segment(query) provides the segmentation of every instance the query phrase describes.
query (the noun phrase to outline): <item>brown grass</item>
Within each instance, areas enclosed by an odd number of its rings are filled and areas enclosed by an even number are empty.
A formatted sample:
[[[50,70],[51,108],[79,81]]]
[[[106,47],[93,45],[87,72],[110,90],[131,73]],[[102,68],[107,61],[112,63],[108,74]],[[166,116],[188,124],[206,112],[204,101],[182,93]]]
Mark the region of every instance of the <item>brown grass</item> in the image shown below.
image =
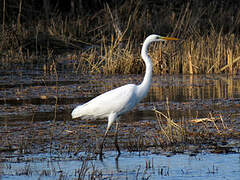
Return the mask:
[[[16,6],[18,12],[15,20],[13,14],[11,18],[7,17],[9,9],[4,2],[2,10],[3,17],[2,20],[2,31],[0,34],[1,41],[0,45],[1,61],[6,67],[9,64],[19,62],[23,63],[40,61],[47,58],[50,62],[57,55],[61,55],[61,58],[57,58],[58,62],[66,55],[76,61],[72,66],[73,70],[82,73],[126,74],[133,73],[142,73],[144,67],[140,59],[140,53],[141,43],[148,34],[155,33],[174,36],[182,40],[176,43],[166,43],[163,45],[154,45],[150,50],[154,65],[154,74],[177,74],[181,73],[186,74],[199,74],[224,73],[235,74],[239,73],[240,41],[238,36],[240,20],[240,11],[236,11],[236,7],[228,3],[223,5],[217,1],[213,1],[206,6],[200,1],[189,2],[181,5],[171,3],[153,4],[142,1],[126,1],[120,5],[114,8],[106,5],[101,9],[92,13],[84,13],[73,16],[60,14],[51,10],[48,4],[44,4],[45,8],[44,16],[33,20],[23,19],[29,14],[23,14],[30,11],[25,11],[26,5],[20,1]],[[7,19],[14,19],[8,22]]]
[[[187,132],[185,124],[182,123],[185,121],[178,123],[174,122],[170,115],[170,111],[168,108],[167,115],[155,109],[154,110],[158,125],[158,135],[156,136],[157,142],[163,145],[168,145],[173,144],[179,142],[185,142],[186,140],[186,136]]]
[[[175,149],[178,147],[185,149],[190,145],[194,145],[198,147],[205,146],[209,150],[214,152],[218,151],[218,145],[217,143],[226,141],[226,139],[231,138],[238,136],[239,132],[237,131],[230,125],[224,122],[223,116],[214,116],[210,113],[208,117],[202,118],[197,118],[186,120],[183,117],[181,121],[174,121],[171,117],[170,111],[168,108],[167,114],[162,113],[156,109],[154,109],[155,114],[158,125],[157,132],[154,136],[154,144],[158,144],[164,148],[168,148],[171,147]],[[225,149],[221,146],[222,150],[228,151],[228,148]]]

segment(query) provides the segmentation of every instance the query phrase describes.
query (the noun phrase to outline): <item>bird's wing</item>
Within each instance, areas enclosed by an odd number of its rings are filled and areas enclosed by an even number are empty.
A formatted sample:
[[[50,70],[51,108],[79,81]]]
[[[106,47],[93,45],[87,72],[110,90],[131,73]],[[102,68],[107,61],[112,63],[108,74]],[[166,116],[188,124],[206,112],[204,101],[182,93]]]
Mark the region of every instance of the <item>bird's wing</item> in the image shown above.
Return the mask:
[[[96,97],[90,101],[84,104],[77,107],[73,110],[72,115],[73,118],[82,117],[89,117],[102,118],[106,117],[111,113],[117,113],[117,115],[119,115],[123,113],[132,109],[135,105],[137,101],[136,98],[136,90],[137,86],[133,84],[127,84],[129,85],[122,86],[120,87],[107,92]]]

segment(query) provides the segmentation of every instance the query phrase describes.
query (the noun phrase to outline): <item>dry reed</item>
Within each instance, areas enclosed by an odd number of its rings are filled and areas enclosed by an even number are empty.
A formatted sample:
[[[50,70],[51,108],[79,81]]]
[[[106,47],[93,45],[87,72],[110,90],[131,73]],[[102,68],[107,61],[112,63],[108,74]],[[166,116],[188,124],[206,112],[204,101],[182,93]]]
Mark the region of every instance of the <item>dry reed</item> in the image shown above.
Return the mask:
[[[168,145],[173,144],[179,142],[184,142],[186,138],[186,130],[184,124],[180,123],[176,123],[170,116],[170,111],[168,108],[167,114],[168,115],[166,115],[159,111],[155,109],[154,110],[159,128],[158,132],[157,141],[159,141],[161,145]]]
[[[226,138],[238,136],[238,132],[224,122],[224,118],[220,115],[221,116],[214,116],[210,113],[208,117],[202,118],[197,118],[189,120],[172,120],[169,108],[166,115],[156,109],[154,109],[158,126],[157,134],[158,135],[154,134],[154,144],[157,144],[163,147],[171,147],[175,148],[182,145],[183,145],[185,149],[188,145],[194,145],[199,146],[206,145],[206,147],[210,146],[214,144],[216,145],[216,150],[218,147],[217,142],[226,140]]]
[[[132,73],[142,73],[144,68],[143,64],[139,63],[141,43],[146,36],[151,33],[159,33],[163,35],[172,35],[183,40],[176,43],[166,43],[163,45],[154,45],[150,50],[154,65],[154,73],[157,74],[199,74],[224,73],[235,74],[239,73],[240,41],[238,35],[237,37],[240,21],[240,11],[236,11],[236,7],[232,6],[230,2],[226,4],[229,8],[222,9],[222,4],[215,1],[206,6],[200,1],[188,2],[180,6],[172,3],[154,4],[148,3],[144,1],[126,1],[115,8],[105,5],[102,9],[89,14],[82,13],[71,18],[56,12],[51,12],[50,4],[44,4],[45,9],[42,18],[31,20],[22,19],[26,16],[25,12],[26,6],[21,0],[16,5],[18,8],[17,18],[7,22],[9,7],[7,9],[4,1],[2,12],[2,27],[3,31],[0,34],[1,44],[0,42],[1,62],[5,67],[12,63],[21,62],[36,62],[46,58],[50,61],[57,55],[65,56],[69,55],[76,61],[72,66],[74,70],[83,73],[97,73],[112,74],[121,73],[125,74]],[[48,56],[48,51],[52,51],[53,56]],[[56,63],[61,63],[61,60],[56,59]],[[236,12],[233,17],[233,12]]]

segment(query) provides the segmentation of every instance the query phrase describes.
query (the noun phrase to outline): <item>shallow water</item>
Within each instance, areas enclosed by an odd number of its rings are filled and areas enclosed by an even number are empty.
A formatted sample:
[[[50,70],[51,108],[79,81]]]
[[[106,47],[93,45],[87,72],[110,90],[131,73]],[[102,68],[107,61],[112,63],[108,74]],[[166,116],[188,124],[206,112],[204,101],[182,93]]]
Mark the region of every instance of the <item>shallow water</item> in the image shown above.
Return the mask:
[[[111,135],[104,150],[105,156],[103,162],[96,160],[95,155],[90,155],[90,160],[83,160],[88,156],[88,152],[83,152],[76,149],[81,144],[87,148],[95,148],[106,127],[107,121],[95,121],[71,120],[70,114],[73,108],[108,90],[127,83],[140,83],[143,75],[106,76],[100,75],[81,75],[68,71],[58,71],[58,74],[45,74],[38,70],[28,70],[19,68],[11,71],[0,70],[0,133],[1,137],[0,146],[0,174],[3,179],[56,179],[60,178],[71,179],[76,179],[84,161],[88,163],[83,166],[87,168],[85,179],[90,179],[92,170],[102,178],[121,179],[143,179],[157,179],[161,178],[168,179],[236,179],[240,176],[239,149],[240,145],[239,137],[223,143],[231,144],[231,153],[225,154],[212,154],[205,150],[195,154],[190,153],[176,154],[165,154],[158,150],[154,151],[130,152],[122,146],[123,152],[117,161],[115,160],[116,152],[112,151]],[[214,116],[221,115],[228,127],[235,131],[239,131],[240,101],[240,76],[212,75],[191,75],[167,76],[154,76],[151,89],[147,97],[129,113],[122,116],[121,123],[120,141],[124,143],[131,133],[139,130],[139,134],[151,132],[151,127],[145,128],[144,123],[148,124],[157,121],[153,109],[154,108],[166,114],[170,110],[172,119],[177,122],[183,119],[188,120],[208,117],[210,113]],[[49,136],[53,132],[53,139]],[[82,134],[77,134],[80,130]]]
[[[239,179],[240,173],[240,158],[239,154],[216,154],[202,153],[195,156],[191,156],[187,154],[178,154],[170,156],[155,154],[150,154],[146,152],[138,153],[133,153],[125,152],[119,157],[118,162],[115,158],[116,153],[110,151],[105,154],[106,158],[102,161],[96,160],[88,161],[84,166],[82,160],[73,160],[67,156],[66,158],[55,156],[49,156],[49,154],[28,155],[24,157],[19,161],[16,157],[11,159],[11,162],[7,162],[1,163],[1,178],[5,179],[61,179],[77,179],[82,168],[86,170],[82,177],[89,180],[93,171],[98,175],[94,178],[105,179],[166,179],[170,180],[183,179],[228,179],[235,180]]]

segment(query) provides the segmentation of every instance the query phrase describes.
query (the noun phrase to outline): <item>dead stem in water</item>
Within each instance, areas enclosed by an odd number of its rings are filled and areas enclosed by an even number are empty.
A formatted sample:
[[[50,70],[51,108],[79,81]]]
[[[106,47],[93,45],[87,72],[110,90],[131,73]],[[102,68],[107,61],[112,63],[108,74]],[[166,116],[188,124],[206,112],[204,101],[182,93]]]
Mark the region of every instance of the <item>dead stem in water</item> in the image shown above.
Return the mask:
[[[205,145],[211,149],[213,144],[215,149],[219,148],[217,144],[220,142],[225,142],[229,138],[238,137],[239,133],[226,125],[222,116],[220,115],[215,117],[209,112],[209,117],[203,118],[199,118],[188,120],[183,119],[179,122],[174,121],[171,117],[169,107],[166,114],[161,112],[156,109],[154,109],[158,126],[157,134],[154,134],[154,143],[159,145],[164,148],[182,146],[185,150],[188,145],[192,145],[199,146]]]
[[[186,138],[186,134],[185,127],[181,124],[174,122],[172,118],[171,120],[170,113],[169,109],[168,111],[168,114],[166,115],[159,111],[155,109],[154,110],[156,116],[157,122],[159,128],[157,136],[158,141],[163,145],[164,144],[172,144],[176,142],[183,142]]]

